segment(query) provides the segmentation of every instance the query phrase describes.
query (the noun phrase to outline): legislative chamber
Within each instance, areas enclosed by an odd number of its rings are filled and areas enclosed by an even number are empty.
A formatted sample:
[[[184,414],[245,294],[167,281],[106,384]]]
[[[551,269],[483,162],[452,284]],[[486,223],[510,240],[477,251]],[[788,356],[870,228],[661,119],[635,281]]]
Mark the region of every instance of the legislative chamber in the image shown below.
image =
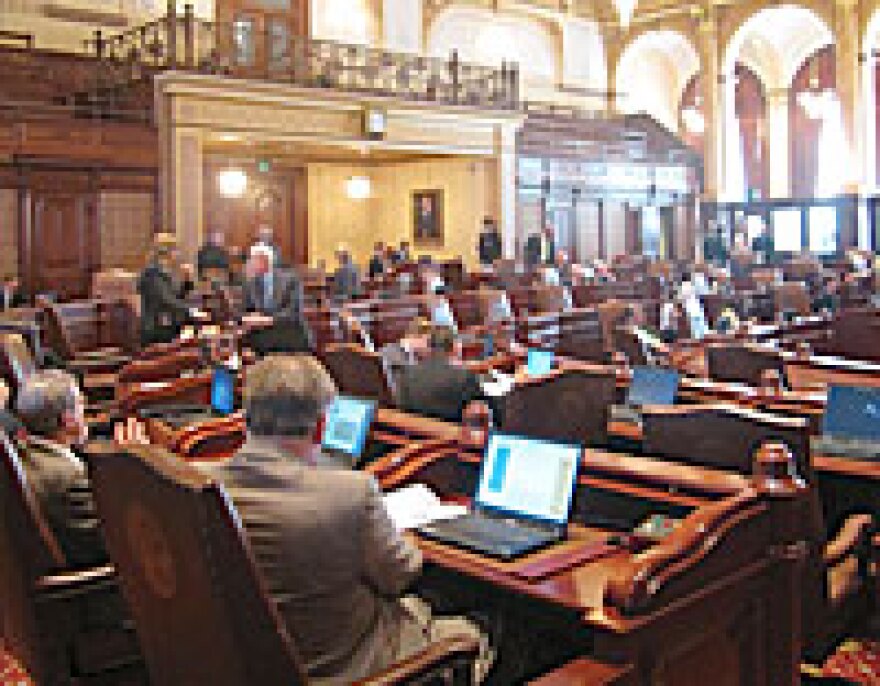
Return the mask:
[[[0,0],[0,686],[383,685],[685,686],[880,685],[880,531],[880,66],[880,4],[875,0],[684,0]]]

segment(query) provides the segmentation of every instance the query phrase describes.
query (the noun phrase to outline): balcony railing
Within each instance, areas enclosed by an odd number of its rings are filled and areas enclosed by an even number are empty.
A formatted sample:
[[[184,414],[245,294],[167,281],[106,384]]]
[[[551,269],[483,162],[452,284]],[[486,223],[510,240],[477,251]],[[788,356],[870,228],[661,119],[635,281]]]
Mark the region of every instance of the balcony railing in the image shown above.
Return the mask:
[[[271,31],[255,31],[253,25],[209,22],[196,18],[189,4],[182,14],[170,13],[162,18],[111,37],[98,32],[88,43],[101,65],[98,89],[115,89],[161,70],[172,69],[197,73],[264,80],[301,86],[326,88],[419,101],[513,110],[519,108],[519,74],[516,64],[503,64],[499,69],[464,64],[455,52],[446,60],[290,35],[283,26],[274,25]]]

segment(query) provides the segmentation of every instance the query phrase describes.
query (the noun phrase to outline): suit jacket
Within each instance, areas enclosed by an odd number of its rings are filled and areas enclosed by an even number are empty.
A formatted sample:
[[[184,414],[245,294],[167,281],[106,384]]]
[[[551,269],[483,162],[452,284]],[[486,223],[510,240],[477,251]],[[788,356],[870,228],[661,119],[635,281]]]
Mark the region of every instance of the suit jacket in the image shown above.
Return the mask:
[[[199,250],[197,254],[197,270],[200,277],[204,277],[204,272],[208,269],[226,272],[229,272],[230,258],[228,250],[224,247],[218,245],[208,244],[204,244]]]
[[[496,231],[487,232],[481,233],[479,237],[478,250],[480,263],[484,265],[490,265],[500,258],[502,253],[500,236]]]
[[[77,569],[106,564],[108,559],[96,511],[93,494],[84,464],[70,449],[49,440],[37,437],[29,437],[18,444],[28,485],[34,494],[67,560],[69,569]]]
[[[179,287],[171,275],[156,263],[148,265],[142,272],[138,282],[138,289],[141,299],[141,338],[144,345],[162,342],[171,342],[178,336],[181,327],[189,318],[189,306],[181,296]]]
[[[546,239],[540,234],[532,234],[527,239],[524,252],[525,264],[530,267],[535,267],[541,264],[551,265],[554,263],[555,251],[555,245],[553,240]]]
[[[282,451],[270,440],[251,438],[229,462],[209,470],[222,483],[236,506],[268,590],[295,640],[309,675],[321,683],[348,684],[387,668],[394,661],[401,634],[411,621],[397,600],[421,570],[421,553],[397,532],[387,514],[376,481],[368,474],[334,467],[327,458],[313,465]]]
[[[473,372],[462,367],[456,366],[438,355],[413,366],[402,369],[397,379],[398,405],[405,411],[455,422],[461,421],[463,410],[468,403],[483,396],[479,380]]]
[[[333,288],[334,296],[340,300],[347,300],[353,297],[360,295],[361,288],[360,275],[358,269],[353,263],[342,265],[335,271],[333,278]]]
[[[372,278],[383,275],[385,271],[385,264],[383,259],[375,255],[371,257],[368,266],[368,276]]]
[[[273,272],[272,298],[270,303],[265,302],[263,281],[260,277],[247,279],[244,288],[244,307],[247,312],[259,312],[273,317],[275,321],[272,327],[251,332],[245,343],[261,354],[273,352],[310,352],[313,348],[313,338],[310,328],[304,318],[302,302],[303,298],[301,282],[293,271],[275,268]]]

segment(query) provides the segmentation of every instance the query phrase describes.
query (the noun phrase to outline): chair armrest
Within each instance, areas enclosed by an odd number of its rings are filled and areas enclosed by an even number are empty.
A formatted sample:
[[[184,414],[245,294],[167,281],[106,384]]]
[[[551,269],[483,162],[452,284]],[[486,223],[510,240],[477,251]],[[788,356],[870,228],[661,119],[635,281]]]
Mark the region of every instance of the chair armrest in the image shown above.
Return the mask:
[[[557,669],[529,682],[530,686],[578,686],[588,684],[592,686],[627,686],[636,684],[635,672],[630,665],[618,666],[595,661],[589,658],[577,658]]]
[[[867,556],[869,549],[870,539],[873,529],[873,520],[870,514],[860,514],[848,517],[835,537],[826,544],[823,553],[823,559],[826,567],[834,567],[852,556],[863,557]]]
[[[70,599],[98,591],[116,588],[118,584],[115,567],[110,564],[88,569],[47,575],[40,578],[36,585],[37,596],[41,600],[47,600]]]
[[[393,665],[383,673],[358,682],[358,686],[390,686],[418,682],[436,671],[450,669],[467,671],[466,683],[472,683],[470,674],[480,650],[479,640],[475,637],[460,636],[446,639],[432,644],[410,658]]]

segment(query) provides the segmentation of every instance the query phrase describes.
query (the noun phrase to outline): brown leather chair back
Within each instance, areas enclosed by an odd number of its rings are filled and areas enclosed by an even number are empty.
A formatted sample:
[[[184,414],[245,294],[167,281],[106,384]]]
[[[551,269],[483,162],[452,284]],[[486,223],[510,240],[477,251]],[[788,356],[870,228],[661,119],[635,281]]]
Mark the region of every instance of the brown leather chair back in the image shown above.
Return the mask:
[[[784,362],[778,351],[745,345],[709,345],[706,351],[706,355],[709,377],[715,381],[742,383],[758,386],[761,382],[763,373],[767,370],[775,370],[784,378]]]
[[[18,390],[28,377],[37,370],[37,365],[31,350],[22,334],[13,332],[0,332],[0,374],[9,385],[13,395],[13,399]]]
[[[814,476],[810,458],[809,437],[809,423],[806,419],[781,417],[725,405],[700,405],[684,407],[646,407],[643,412],[644,451],[649,454],[671,459],[677,461],[745,474],[752,474],[754,453],[764,442],[784,442],[794,454],[800,475],[812,484]]]
[[[584,370],[557,370],[547,376],[530,380],[517,384],[505,398],[502,428],[506,432],[534,437],[592,445],[604,443],[607,437],[607,423],[610,405],[614,402],[616,387],[615,375],[611,372],[595,373]]]
[[[69,657],[51,649],[52,638],[45,635],[39,621],[40,611],[35,596],[38,582],[45,574],[65,568],[64,555],[27,483],[26,474],[15,447],[8,437],[0,431],[0,552],[0,642],[23,666],[37,684],[58,684],[59,675],[69,675]]]
[[[320,357],[335,382],[340,393],[357,397],[375,399],[383,406],[393,406],[394,391],[390,374],[381,355],[366,350],[359,346],[351,344],[328,345]]]
[[[168,354],[146,359],[133,360],[121,368],[118,374],[118,383],[140,383],[170,380],[178,378],[182,372],[196,370],[202,366],[203,356],[201,349],[197,347],[189,347]]]
[[[95,493],[108,547],[115,562],[139,635],[153,686],[177,686],[181,684],[210,684],[214,686],[288,686],[306,683],[292,640],[267,594],[233,508],[224,490],[203,474],[154,446],[138,446],[121,452],[108,443],[96,448],[91,458]]]
[[[793,312],[800,316],[809,316],[812,312],[811,300],[806,285],[800,282],[786,282],[777,286],[775,293],[775,305],[777,314],[784,312]]]

